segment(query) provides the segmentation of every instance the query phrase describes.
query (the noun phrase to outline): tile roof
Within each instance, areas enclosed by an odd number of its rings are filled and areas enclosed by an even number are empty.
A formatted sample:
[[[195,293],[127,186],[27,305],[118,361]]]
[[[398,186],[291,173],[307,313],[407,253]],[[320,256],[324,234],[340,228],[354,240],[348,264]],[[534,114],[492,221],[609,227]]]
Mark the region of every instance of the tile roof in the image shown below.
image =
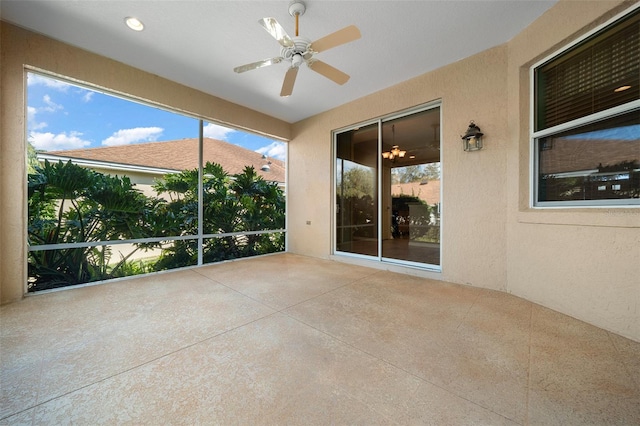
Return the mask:
[[[415,196],[424,201],[430,205],[434,205],[440,203],[440,180],[431,180],[425,183],[421,182],[414,182],[398,184],[392,184],[391,187],[392,196],[398,196],[402,195]]]
[[[73,159],[81,159],[120,164],[176,170],[194,169],[198,167],[198,138],[187,138],[178,140],[93,148],[45,152],[48,154]],[[246,166],[253,166],[258,174],[268,181],[285,183],[285,165],[283,161],[269,157],[271,171],[265,172],[260,169],[267,160],[263,159],[261,154],[227,142],[209,138],[203,138],[203,160],[220,164],[228,174],[240,174]]]
[[[545,174],[594,170],[603,167],[609,167],[626,162],[640,164],[640,140],[610,139],[586,139],[577,137],[571,139],[567,138],[561,139],[557,142],[552,140],[547,150],[540,151],[540,173]]]

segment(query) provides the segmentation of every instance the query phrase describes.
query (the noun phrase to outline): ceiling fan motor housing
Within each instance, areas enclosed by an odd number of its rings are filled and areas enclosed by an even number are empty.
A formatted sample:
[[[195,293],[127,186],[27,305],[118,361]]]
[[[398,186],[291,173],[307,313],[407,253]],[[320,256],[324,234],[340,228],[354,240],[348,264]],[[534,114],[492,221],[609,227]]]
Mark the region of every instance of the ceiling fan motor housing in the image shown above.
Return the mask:
[[[301,58],[306,61],[312,58],[313,54],[309,48],[311,42],[308,38],[302,37],[293,37],[294,47],[282,47],[281,52],[281,56],[286,60],[290,61],[294,61],[295,55],[300,55]],[[294,64],[292,65],[296,66],[300,65],[300,63]]]

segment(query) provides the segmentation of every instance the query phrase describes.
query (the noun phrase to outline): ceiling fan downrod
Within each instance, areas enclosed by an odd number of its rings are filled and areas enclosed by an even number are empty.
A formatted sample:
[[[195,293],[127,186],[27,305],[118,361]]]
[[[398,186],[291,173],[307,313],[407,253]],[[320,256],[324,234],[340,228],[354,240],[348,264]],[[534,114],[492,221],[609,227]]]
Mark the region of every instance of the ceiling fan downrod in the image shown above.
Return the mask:
[[[300,1],[295,1],[290,3],[288,11],[289,11],[289,14],[295,18],[295,36],[298,37],[299,35],[299,16],[303,15],[306,9],[304,2]]]

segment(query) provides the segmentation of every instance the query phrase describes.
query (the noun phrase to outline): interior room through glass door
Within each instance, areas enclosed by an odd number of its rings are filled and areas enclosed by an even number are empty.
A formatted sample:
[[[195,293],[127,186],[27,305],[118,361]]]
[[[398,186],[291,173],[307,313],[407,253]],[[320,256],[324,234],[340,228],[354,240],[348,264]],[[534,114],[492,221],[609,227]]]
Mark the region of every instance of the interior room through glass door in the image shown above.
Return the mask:
[[[336,134],[336,186],[335,190],[336,198],[335,217],[336,229],[336,251],[364,255],[379,257],[378,250],[378,171],[379,158],[378,151],[378,123]]]
[[[440,265],[440,223],[441,201],[440,191],[441,173],[440,142],[440,107],[382,122],[381,178],[382,184],[382,222],[381,233],[383,258],[432,265]]]

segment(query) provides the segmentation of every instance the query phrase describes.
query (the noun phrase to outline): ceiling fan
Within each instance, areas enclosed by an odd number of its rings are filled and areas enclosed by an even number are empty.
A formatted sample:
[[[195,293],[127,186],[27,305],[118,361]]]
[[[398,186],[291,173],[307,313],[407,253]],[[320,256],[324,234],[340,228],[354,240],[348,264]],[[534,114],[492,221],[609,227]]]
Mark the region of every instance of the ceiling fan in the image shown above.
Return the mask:
[[[328,64],[315,58],[315,54],[346,43],[359,39],[361,35],[359,29],[353,25],[344,28],[312,42],[307,38],[299,36],[298,25],[300,16],[304,14],[306,7],[304,2],[295,0],[289,6],[289,14],[295,18],[295,37],[291,38],[275,18],[262,18],[258,22],[282,46],[280,56],[236,67],[233,71],[240,73],[286,61],[291,64],[286,73],[280,95],[284,97],[291,95],[300,65],[304,62],[309,68],[340,85],[344,84],[349,80],[350,76]]]

